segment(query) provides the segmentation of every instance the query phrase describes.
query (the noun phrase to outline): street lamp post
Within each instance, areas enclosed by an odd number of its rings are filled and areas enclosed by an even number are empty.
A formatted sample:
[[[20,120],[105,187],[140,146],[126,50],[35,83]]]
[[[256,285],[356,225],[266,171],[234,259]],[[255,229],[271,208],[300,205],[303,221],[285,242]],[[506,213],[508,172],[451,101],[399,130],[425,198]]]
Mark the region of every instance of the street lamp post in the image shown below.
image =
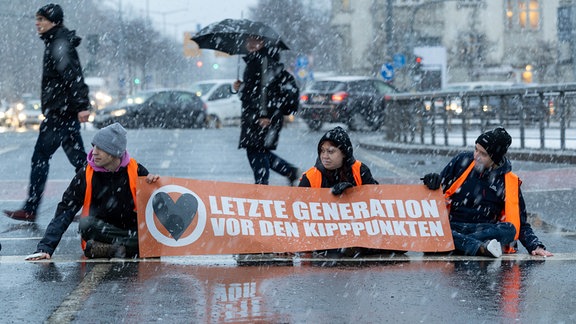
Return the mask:
[[[151,11],[148,9],[147,8],[148,12],[147,13],[149,17],[149,13],[162,15],[163,23],[163,32],[165,36],[167,34],[166,25],[166,16],[172,14],[179,13],[185,11],[187,11],[187,9],[183,9],[166,11]]]

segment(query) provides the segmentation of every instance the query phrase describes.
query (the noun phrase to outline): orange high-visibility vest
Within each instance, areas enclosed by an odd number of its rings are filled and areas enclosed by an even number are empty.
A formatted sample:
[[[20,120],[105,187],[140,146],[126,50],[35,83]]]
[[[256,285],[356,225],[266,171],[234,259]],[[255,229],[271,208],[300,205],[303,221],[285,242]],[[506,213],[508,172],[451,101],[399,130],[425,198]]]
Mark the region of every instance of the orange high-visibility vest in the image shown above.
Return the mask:
[[[514,240],[518,240],[520,231],[520,219],[519,196],[519,187],[521,182],[517,175],[511,172],[507,172],[504,177],[505,191],[505,207],[500,219],[501,222],[509,222],[513,224],[516,229],[516,232]],[[475,165],[475,161],[472,161],[470,165],[466,169],[453,183],[445,192],[445,197],[448,210],[450,209],[450,197],[459,189],[470,173]],[[511,245],[504,246],[504,253],[515,253],[516,251],[515,247]]]
[[[306,171],[305,174],[309,181],[312,188],[320,188],[322,183],[322,173],[315,166]],[[357,186],[362,185],[362,180],[360,171],[361,165],[360,161],[356,160],[352,166],[352,173]]]
[[[82,208],[81,217],[88,217],[91,203],[92,193],[92,180],[94,169],[90,165],[86,165],[86,189],[85,194],[84,203]],[[135,159],[131,158],[127,166],[128,177],[129,181],[129,185],[132,195],[134,202],[135,210],[137,210],[136,206],[137,202],[136,195],[136,185],[138,177],[137,171],[138,167],[137,163]],[[83,251],[85,248],[86,242],[82,239],[81,245]]]

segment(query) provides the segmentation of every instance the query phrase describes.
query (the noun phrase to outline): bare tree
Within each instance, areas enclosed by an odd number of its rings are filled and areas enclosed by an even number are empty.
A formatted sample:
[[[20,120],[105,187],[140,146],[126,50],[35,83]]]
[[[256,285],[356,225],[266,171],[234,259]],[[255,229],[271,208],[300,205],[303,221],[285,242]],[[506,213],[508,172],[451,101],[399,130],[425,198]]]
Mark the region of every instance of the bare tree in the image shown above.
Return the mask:
[[[471,28],[470,30],[460,32],[457,37],[455,46],[451,50],[451,55],[454,59],[455,66],[462,66],[466,68],[468,72],[469,80],[478,80],[478,71],[487,63],[486,59],[487,55],[490,51],[492,44],[488,39],[487,35]]]
[[[299,55],[309,55],[313,60],[316,69],[332,70],[336,61],[336,51],[341,50],[333,47],[336,41],[336,35],[332,30],[329,19],[331,14],[327,2],[307,0],[259,0],[257,4],[248,11],[250,19],[261,21],[271,26],[280,34],[291,50],[283,53],[283,59],[291,66]]]

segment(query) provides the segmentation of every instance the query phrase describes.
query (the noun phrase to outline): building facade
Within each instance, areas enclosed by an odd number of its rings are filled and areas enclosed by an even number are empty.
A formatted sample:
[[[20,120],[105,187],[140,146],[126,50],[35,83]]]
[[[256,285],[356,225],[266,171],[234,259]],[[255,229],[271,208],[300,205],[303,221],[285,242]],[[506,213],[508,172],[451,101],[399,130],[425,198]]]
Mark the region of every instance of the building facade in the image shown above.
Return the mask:
[[[518,83],[556,83],[576,81],[573,60],[576,56],[575,33],[572,26],[576,26],[576,1],[572,0],[332,0],[332,24],[341,42],[340,61],[341,73],[351,74],[378,75],[383,63],[393,63],[395,67],[393,83],[403,89],[419,90],[416,84],[422,79],[414,74],[414,61],[417,56],[422,58],[422,67],[425,72],[438,72],[441,81],[434,83],[436,88],[448,83],[474,81],[512,81]]]

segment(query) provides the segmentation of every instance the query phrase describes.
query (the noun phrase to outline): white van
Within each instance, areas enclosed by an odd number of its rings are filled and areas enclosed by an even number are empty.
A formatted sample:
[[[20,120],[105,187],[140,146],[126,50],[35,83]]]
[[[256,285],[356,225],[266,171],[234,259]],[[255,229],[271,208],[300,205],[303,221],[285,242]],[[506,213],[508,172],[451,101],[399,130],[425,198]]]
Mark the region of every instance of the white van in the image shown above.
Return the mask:
[[[480,81],[476,82],[468,82],[447,84],[442,90],[445,91],[458,91],[485,90],[489,90],[511,88],[514,84],[513,82],[499,81]],[[500,99],[497,97],[488,97],[488,99],[481,103],[480,97],[469,97],[469,108],[473,115],[478,116],[480,112],[486,113],[490,113],[494,112],[500,104]],[[453,112],[454,114],[458,114],[462,113],[462,101],[460,97],[455,97],[450,99],[449,104],[446,105],[446,109]]]
[[[489,90],[492,89],[496,89],[511,88],[514,84],[513,82],[497,81],[479,81],[475,82],[471,82],[455,83],[448,84],[441,90],[446,91],[459,91],[478,90],[485,89]]]

